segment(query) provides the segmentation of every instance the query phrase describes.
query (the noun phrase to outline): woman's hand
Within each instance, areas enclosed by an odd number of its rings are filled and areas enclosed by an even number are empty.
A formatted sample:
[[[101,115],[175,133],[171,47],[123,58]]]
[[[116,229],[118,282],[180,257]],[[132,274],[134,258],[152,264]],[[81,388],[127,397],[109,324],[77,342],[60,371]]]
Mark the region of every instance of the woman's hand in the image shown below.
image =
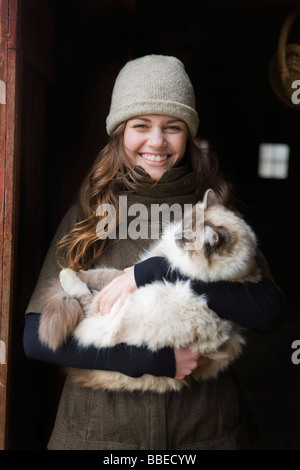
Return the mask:
[[[119,300],[118,308],[114,314],[117,314],[126,301],[128,295],[134,292],[137,288],[134,275],[134,266],[124,269],[122,274],[114,279],[98,293],[99,303],[99,311],[101,315],[105,315],[109,313],[114,304]],[[176,370],[175,379],[183,379],[200,366],[206,363],[208,359],[199,353],[195,353],[185,346],[180,348],[174,348],[175,361],[176,365]]]
[[[105,315],[109,313],[115,302],[119,300],[119,304],[115,314],[117,314],[126,301],[128,295],[136,290],[137,288],[134,275],[134,265],[123,270],[122,274],[114,279],[97,294],[99,303],[99,311],[101,315]]]
[[[181,347],[180,349],[174,348],[175,359],[176,365],[176,370],[175,379],[183,379],[190,374],[201,365],[205,364],[209,360],[204,356],[199,353],[192,352],[189,348],[185,347]]]

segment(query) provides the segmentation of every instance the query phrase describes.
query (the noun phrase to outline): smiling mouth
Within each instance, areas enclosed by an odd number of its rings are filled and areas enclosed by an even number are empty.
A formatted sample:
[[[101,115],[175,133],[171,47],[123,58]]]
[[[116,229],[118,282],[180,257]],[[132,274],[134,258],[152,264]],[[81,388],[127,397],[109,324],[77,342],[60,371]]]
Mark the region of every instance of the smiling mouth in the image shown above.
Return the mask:
[[[165,161],[170,157],[167,155],[157,155],[144,153],[140,155],[142,156],[141,157],[146,160],[154,162],[161,162]]]

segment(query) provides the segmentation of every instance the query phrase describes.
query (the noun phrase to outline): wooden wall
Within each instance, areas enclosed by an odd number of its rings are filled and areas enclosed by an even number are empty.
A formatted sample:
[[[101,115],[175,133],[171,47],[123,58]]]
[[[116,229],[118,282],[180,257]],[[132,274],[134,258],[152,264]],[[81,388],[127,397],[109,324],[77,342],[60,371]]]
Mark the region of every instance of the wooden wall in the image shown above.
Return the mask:
[[[18,214],[18,195],[16,189],[18,185],[19,157],[18,144],[19,140],[18,135],[18,39],[17,31],[18,2],[13,0],[1,0],[0,5],[0,79],[2,83],[2,88],[0,104],[0,254],[1,258],[0,277],[0,337],[2,350],[0,368],[0,449],[6,448],[8,441],[8,425],[10,417],[9,411],[11,404],[9,396],[12,352],[11,347],[12,325],[13,307],[16,251],[16,230]]]

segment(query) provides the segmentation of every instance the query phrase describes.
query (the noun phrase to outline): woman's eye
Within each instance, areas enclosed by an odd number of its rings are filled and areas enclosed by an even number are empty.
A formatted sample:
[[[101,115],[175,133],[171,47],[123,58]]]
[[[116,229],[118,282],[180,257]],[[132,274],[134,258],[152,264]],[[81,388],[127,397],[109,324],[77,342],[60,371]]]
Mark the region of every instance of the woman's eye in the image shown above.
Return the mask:
[[[180,127],[176,126],[168,126],[168,129],[172,131],[179,131],[182,129]]]

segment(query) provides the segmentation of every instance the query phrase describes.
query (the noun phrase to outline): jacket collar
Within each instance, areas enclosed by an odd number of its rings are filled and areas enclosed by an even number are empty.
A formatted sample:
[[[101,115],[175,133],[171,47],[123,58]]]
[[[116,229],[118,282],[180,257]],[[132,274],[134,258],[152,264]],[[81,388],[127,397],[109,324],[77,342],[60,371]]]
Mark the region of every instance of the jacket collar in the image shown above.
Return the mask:
[[[196,189],[196,176],[188,163],[183,165],[166,170],[160,179],[152,185],[146,184],[144,186],[140,186],[133,194],[137,196],[137,197],[142,196],[148,199],[158,198],[175,199],[182,196],[194,196]],[[138,166],[134,168],[140,175],[147,175],[146,171],[141,167]],[[123,182],[121,182],[120,189],[124,187]]]

